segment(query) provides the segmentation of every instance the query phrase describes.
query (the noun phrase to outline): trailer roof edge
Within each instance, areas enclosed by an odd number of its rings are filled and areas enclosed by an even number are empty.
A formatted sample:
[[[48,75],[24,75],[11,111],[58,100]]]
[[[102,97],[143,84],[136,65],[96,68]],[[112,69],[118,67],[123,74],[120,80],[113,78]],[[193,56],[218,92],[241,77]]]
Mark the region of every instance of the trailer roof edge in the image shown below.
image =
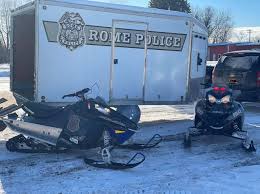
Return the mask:
[[[34,7],[35,3],[35,1],[31,2],[30,2],[16,8],[12,10],[11,9],[12,14],[16,14],[18,12],[29,9],[32,7]]]

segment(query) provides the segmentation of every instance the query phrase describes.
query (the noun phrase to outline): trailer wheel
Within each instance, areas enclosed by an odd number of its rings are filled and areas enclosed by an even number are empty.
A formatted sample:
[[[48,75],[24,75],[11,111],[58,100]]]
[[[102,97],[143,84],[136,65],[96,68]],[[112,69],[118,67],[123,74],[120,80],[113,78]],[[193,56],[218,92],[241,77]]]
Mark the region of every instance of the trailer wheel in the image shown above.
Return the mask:
[[[117,106],[117,111],[125,116],[136,123],[138,123],[140,120],[141,115],[141,111],[138,105],[120,105],[122,106]]]

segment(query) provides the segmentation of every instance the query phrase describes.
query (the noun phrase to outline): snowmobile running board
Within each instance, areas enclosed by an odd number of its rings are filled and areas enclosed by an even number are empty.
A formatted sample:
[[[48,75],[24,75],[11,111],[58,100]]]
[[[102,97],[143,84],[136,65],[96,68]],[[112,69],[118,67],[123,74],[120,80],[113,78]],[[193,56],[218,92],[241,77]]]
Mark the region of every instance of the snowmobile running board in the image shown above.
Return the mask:
[[[14,104],[11,105],[5,108],[1,107],[0,108],[0,117],[3,117],[21,108],[23,106],[18,106]],[[7,102],[7,99],[4,98],[0,98],[0,104],[4,104],[3,103]]]

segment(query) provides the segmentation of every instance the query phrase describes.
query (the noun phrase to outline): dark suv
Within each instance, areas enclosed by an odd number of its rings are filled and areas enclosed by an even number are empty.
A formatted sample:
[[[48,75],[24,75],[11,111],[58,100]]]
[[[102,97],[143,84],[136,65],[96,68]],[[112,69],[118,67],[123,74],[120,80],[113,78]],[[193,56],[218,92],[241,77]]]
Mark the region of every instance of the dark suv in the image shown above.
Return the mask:
[[[245,50],[243,51],[236,51],[227,53],[222,56],[219,60],[216,66],[213,71],[212,79],[213,83],[223,83],[227,85],[232,89],[233,89],[234,93],[238,100],[256,100],[254,99],[260,100],[260,51]]]

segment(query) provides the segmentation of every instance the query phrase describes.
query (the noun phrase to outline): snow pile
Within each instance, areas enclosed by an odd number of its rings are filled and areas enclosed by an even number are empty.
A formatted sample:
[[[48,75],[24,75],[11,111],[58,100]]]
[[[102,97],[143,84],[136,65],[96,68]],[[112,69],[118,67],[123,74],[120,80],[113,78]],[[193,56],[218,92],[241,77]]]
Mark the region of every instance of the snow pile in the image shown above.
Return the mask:
[[[207,61],[207,66],[215,67],[218,62],[219,61]]]
[[[195,105],[165,105],[161,106],[151,105],[143,105],[145,106],[140,106],[142,114],[141,117],[141,124],[155,124],[155,123],[176,121],[183,120],[192,120],[194,116],[194,109]]]

